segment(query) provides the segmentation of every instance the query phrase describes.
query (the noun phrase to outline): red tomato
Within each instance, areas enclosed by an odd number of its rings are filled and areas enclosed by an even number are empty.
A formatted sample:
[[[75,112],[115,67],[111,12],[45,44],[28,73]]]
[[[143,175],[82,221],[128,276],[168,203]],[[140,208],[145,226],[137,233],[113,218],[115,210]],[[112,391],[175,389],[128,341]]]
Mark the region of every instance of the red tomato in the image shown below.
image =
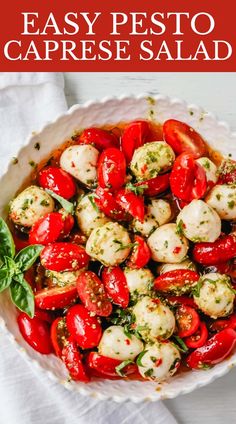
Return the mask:
[[[216,334],[206,342],[206,344],[192,352],[187,358],[187,365],[191,368],[196,369],[200,369],[205,367],[203,366],[209,366],[214,365],[224,360],[231,352],[234,348],[236,344],[236,332],[232,329],[228,328]]]
[[[178,331],[177,335],[181,338],[183,338],[188,337],[194,334],[197,330],[199,328],[200,322],[199,316],[195,309],[192,308],[186,305],[184,305],[177,308],[176,313],[176,320]]]
[[[206,265],[217,265],[222,262],[226,262],[236,256],[236,234],[230,234],[220,238],[216,241],[212,243],[213,242],[204,242],[195,244],[193,251],[193,257],[196,262]]]
[[[68,286],[60,287],[47,288],[37,291],[35,294],[35,304],[38,308],[51,310],[63,308],[71,304],[78,297],[77,290],[75,285],[66,285]]]
[[[139,182],[134,185],[137,186],[147,186],[144,190],[144,195],[147,196],[151,197],[156,196],[163,192],[167,190],[169,186],[169,182],[170,174],[168,173],[166,174],[160,175],[156,177],[149,180]]]
[[[40,319],[49,323],[50,324],[52,323],[54,319],[52,315],[47,311],[43,310],[38,310],[40,309],[36,310],[35,311],[34,317],[36,317]]]
[[[104,268],[102,272],[102,280],[108,295],[116,305],[118,305],[123,308],[127,308],[129,301],[129,291],[125,275],[121,268],[117,266],[118,267],[114,267]]]
[[[39,173],[39,185],[45,189],[49,189],[58,195],[66,199],[70,199],[72,197],[76,194],[76,185],[73,179],[70,174],[60,168],[50,166],[41,170]]]
[[[51,333],[50,331],[52,344],[56,354],[59,357],[61,357],[63,347],[64,347],[69,337],[69,333],[66,326],[65,318],[61,317],[58,317],[58,318],[54,320],[51,326]]]
[[[194,303],[194,299],[186,296],[167,296],[166,298],[169,303],[175,306],[176,305],[185,305],[189,306],[193,308],[197,308],[197,306],[195,302]]]
[[[88,382],[90,380],[87,374],[86,373],[84,366],[82,362],[82,358],[74,341],[69,339],[63,348],[61,357],[67,368],[72,379],[76,381]]]
[[[74,218],[71,214],[67,213],[64,209],[60,209],[59,212],[61,215],[62,213],[63,221],[63,225],[64,223],[63,229],[60,235],[60,239],[63,239],[68,237],[74,225]]]
[[[204,273],[214,273],[229,274],[230,276],[231,266],[231,265],[229,261],[220,263],[210,266],[204,267]]]
[[[143,222],[145,213],[145,210],[144,201],[142,197],[135,194],[125,189],[122,189],[117,192],[116,196],[116,200],[119,205],[127,212],[135,218],[142,222]]]
[[[112,311],[112,305],[106,294],[104,286],[101,281],[94,272],[90,271],[84,271],[78,276],[77,283],[77,289],[79,296],[81,300],[89,311],[93,312],[100,316],[109,316]]]
[[[44,267],[49,270],[54,271],[62,272],[63,271],[75,271],[84,267],[89,263],[89,257],[84,248],[73,243],[61,242],[56,242],[58,243],[53,243],[45,247],[42,251],[40,255],[41,262]]]
[[[71,244],[72,243],[80,245],[85,245],[87,241],[87,240],[86,236],[81,233],[77,230],[73,232],[68,236],[68,240]]]
[[[105,188],[105,189],[101,187],[97,187],[96,192],[96,196],[94,200],[100,210],[107,216],[115,220],[119,221],[123,221],[127,220],[127,217],[129,219],[128,215],[120,206],[117,202],[115,198],[113,193],[109,192],[109,190]]]
[[[207,184],[206,173],[204,169],[194,160],[194,156],[190,154],[186,153],[182,153],[175,161],[170,175],[170,185],[172,193],[179,199],[188,202],[192,201],[194,199],[199,199],[205,195],[207,188]]]
[[[119,366],[122,362],[122,361],[103,356],[96,352],[90,352],[88,356],[87,363],[89,367],[90,368],[98,372],[100,376],[103,376],[118,377],[118,372],[117,374],[116,367]],[[137,365],[135,364],[130,364],[128,365],[122,369],[122,373],[124,373],[124,377],[133,373],[137,372]]]
[[[86,308],[86,307],[80,304],[78,304],[71,307],[68,311],[66,317],[66,321],[67,327],[72,339],[83,349],[89,349],[98,346],[100,340],[102,335],[102,328],[99,321],[97,317],[91,316],[89,311]]]
[[[115,147],[119,148],[119,141],[117,137],[111,132],[98,128],[88,128],[84,130],[80,136],[79,140],[79,144],[92,144],[100,151],[111,147]]]
[[[124,155],[119,149],[115,148],[108,148],[103,151],[100,156],[98,162],[98,169],[97,171],[98,175],[98,179],[99,185],[103,188],[108,188],[112,191],[116,190],[123,186],[125,182],[126,174],[126,163]]]
[[[180,154],[184,152],[192,154],[195,158],[199,158],[207,154],[207,150],[205,142],[201,136],[191,127],[185,123],[172,119],[165,121],[163,126],[163,130],[164,140],[171,146],[175,153]]]
[[[131,123],[125,128],[125,129],[121,139],[121,147],[126,159],[128,164],[131,161],[134,151],[138,148],[145,144],[148,140],[147,140],[150,134],[150,130],[149,123],[146,121],[135,121]]]
[[[197,272],[191,270],[185,269],[178,269],[171,271],[165,272],[155,279],[154,284],[154,288],[157,290],[165,293],[172,292],[185,291],[183,290],[190,287],[199,280],[199,276]]]
[[[29,246],[29,243],[28,236],[22,234],[22,237],[21,234],[19,235],[13,231],[12,234],[15,245],[16,251],[19,251],[23,249],[28,246]]]
[[[17,320],[20,332],[27,343],[35,350],[43,354],[49,354],[53,352],[53,348],[51,343],[50,334],[50,326],[48,322],[37,317],[31,318],[25,313],[21,312],[18,316]]]
[[[184,341],[187,347],[193,349],[195,349],[201,347],[206,343],[208,336],[208,331],[206,326],[204,322],[200,322],[200,325],[197,331],[191,336],[187,337]]]
[[[147,265],[147,264],[151,258],[151,253],[149,248],[147,244],[143,238],[137,235],[136,235],[134,239],[135,243],[135,246],[134,246],[130,257],[127,263],[127,264],[130,268],[137,269],[142,268]]]
[[[32,227],[29,233],[29,244],[41,244],[46,245],[55,242],[59,237],[64,227],[64,222],[61,213],[57,212],[52,212],[47,214],[38,220]]]
[[[222,167],[220,177],[217,183],[218,184],[235,184],[236,182],[236,161],[229,159],[228,160],[224,162]]]
[[[235,330],[236,330],[236,314],[234,314],[229,317],[230,318],[224,319],[219,319],[213,322],[210,326],[210,330],[214,332],[218,332],[226,328],[231,328]]]

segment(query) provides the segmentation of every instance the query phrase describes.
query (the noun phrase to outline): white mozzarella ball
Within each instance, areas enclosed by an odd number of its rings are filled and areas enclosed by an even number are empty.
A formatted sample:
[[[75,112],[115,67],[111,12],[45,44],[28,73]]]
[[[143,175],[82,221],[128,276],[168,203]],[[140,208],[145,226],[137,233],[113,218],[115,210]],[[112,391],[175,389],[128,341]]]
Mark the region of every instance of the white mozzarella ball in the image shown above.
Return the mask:
[[[149,293],[153,283],[154,279],[154,277],[151,271],[147,268],[133,269],[126,267],[124,270],[124,272],[130,293],[134,295],[147,294]]]
[[[136,231],[140,233],[144,236],[147,237],[158,227],[168,222],[171,218],[172,213],[170,204],[166,200],[160,199],[152,199],[147,206],[145,215],[143,223],[136,219],[133,221],[133,225]]]
[[[169,223],[171,224],[166,224],[155,230],[148,239],[147,243],[151,251],[152,259],[157,262],[172,263],[180,263],[184,259],[187,254],[188,248],[188,242],[186,238],[182,235],[177,233],[177,228],[175,223]]]
[[[54,210],[54,201],[50,195],[40,187],[32,185],[33,186],[28,187],[17,196],[11,203],[10,207],[9,218],[16,224],[21,226],[30,227],[37,222],[40,218]]]
[[[208,158],[206,157],[202,157],[196,160],[196,162],[200,164],[204,169],[206,173],[206,178],[208,183],[210,183],[211,182],[215,184],[217,181],[218,180],[217,169],[216,165]]]
[[[200,286],[199,293],[194,295],[194,301],[203,312],[213,318],[224,317],[228,315],[232,312],[234,303],[235,296],[231,286],[230,279],[227,275],[223,275],[218,273],[209,273],[202,276],[200,282]]]
[[[206,200],[207,204],[211,206],[217,213],[221,219],[228,220],[236,220],[236,187],[232,185],[221,184],[223,185],[217,185],[210,191],[205,200]]]
[[[175,155],[172,149],[166,142],[162,141],[156,141],[147,143],[135,150],[134,154],[131,161],[130,167],[132,172],[138,180],[147,180],[156,177],[160,173],[162,173],[170,169],[174,161]]]
[[[221,220],[219,216],[211,206],[201,200],[193,200],[190,204],[184,207],[179,214],[177,218],[177,225],[180,230],[187,238],[193,242],[213,242],[219,238],[221,231]]]
[[[99,354],[111,358],[123,361],[128,360],[134,360],[139,354],[143,349],[143,345],[142,341],[138,339],[135,335],[131,335],[129,339],[124,332],[124,328],[118,325],[114,325],[107,328],[104,332],[100,341],[98,348]]]
[[[143,339],[147,342],[152,342],[158,340],[164,340],[169,338],[173,334],[175,327],[175,317],[170,308],[161,303],[159,299],[153,299],[148,296],[146,296],[139,300],[136,304],[133,309],[133,313],[135,317],[136,330],[140,333]]]
[[[97,179],[97,164],[99,152],[96,148],[90,145],[73,145],[64,150],[61,156],[60,160],[60,164],[61,168],[65,170],[75,178],[84,184],[90,187],[94,186]]]
[[[90,235],[93,229],[100,227],[110,220],[97,208],[93,198],[92,199],[91,194],[87,194],[87,195],[80,197],[78,201],[75,213],[78,225],[81,230],[86,236]]]
[[[186,269],[194,271],[196,271],[196,267],[194,263],[189,259],[187,259],[179,263],[172,264],[170,263],[166,263],[159,266],[158,266],[157,270],[160,275],[167,272],[176,270],[181,269]]]
[[[86,252],[93,258],[99,261],[106,266],[113,266],[117,265],[121,263],[127,258],[129,254],[131,249],[130,244],[131,242],[128,231],[118,223],[109,222],[102,226],[93,230],[89,237],[87,241],[86,248]]]
[[[179,351],[171,342],[165,343],[157,342],[154,344],[145,346],[144,355],[140,354],[140,359],[138,367],[140,374],[145,378],[153,381],[160,382],[175,374],[175,373],[179,367],[181,358]]]

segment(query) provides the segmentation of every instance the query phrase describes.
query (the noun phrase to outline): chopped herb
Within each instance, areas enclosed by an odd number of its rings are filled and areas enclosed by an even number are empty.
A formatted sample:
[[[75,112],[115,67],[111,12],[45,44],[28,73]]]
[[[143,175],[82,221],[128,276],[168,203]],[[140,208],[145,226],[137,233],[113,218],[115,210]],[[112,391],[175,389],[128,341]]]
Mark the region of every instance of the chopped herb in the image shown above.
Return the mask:
[[[70,214],[74,214],[74,204],[70,202],[62,197],[53,192],[52,190],[46,189],[45,191],[58,201],[66,212]]]
[[[43,199],[40,203],[40,205],[45,206],[45,207],[49,206],[49,201],[45,199]]]
[[[153,374],[153,368],[152,368],[148,369],[148,370],[144,372],[145,377],[151,377]]]
[[[127,249],[128,248],[132,248],[136,246],[137,246],[137,245],[136,241],[135,243],[129,243],[125,245],[120,241],[115,239],[114,238],[113,243],[119,244],[121,246],[114,252],[116,252]]]
[[[195,113],[191,110],[190,109],[189,113],[192,117],[194,114]]]
[[[116,372],[119,376],[124,377],[125,375],[124,371],[123,371],[125,367],[129,365],[135,363],[131,360],[126,360],[122,362],[117,366],[115,368]]]
[[[132,192],[134,192],[134,194],[142,196],[144,193],[144,192],[148,187],[148,185],[144,183],[140,185],[135,185],[131,183],[127,183],[129,184],[126,184],[126,189]]]
[[[180,359],[178,358],[176,358],[169,369],[169,373],[170,372],[176,368],[177,364],[181,363],[180,362]]]
[[[176,230],[177,234],[182,235],[184,234],[184,231],[183,230],[185,226],[183,221],[181,218],[176,226]]]
[[[94,194],[90,194],[89,196],[88,194],[88,198],[94,210],[98,213],[99,213],[99,209],[97,205],[94,200],[95,195]]]
[[[32,160],[31,159],[28,163],[32,168],[36,168],[37,166],[37,164]]]
[[[137,365],[142,367],[144,366],[141,361],[142,361],[143,356],[146,354],[147,350],[145,350],[141,352],[138,356],[136,361]]]
[[[178,343],[174,345],[179,349],[177,350],[180,350],[181,352],[185,352],[184,353],[188,351],[188,348],[182,339],[178,336],[174,335],[173,337],[175,340],[176,343]]]
[[[40,150],[40,143],[38,142],[36,142],[34,146],[34,147],[36,150]]]
[[[12,160],[12,164],[14,164],[14,165],[18,163],[18,158],[17,157],[13,157]]]
[[[233,209],[235,205],[235,201],[233,200],[232,200],[228,202],[228,205],[229,209]]]
[[[164,245],[165,248],[168,248],[168,240],[165,240]]]

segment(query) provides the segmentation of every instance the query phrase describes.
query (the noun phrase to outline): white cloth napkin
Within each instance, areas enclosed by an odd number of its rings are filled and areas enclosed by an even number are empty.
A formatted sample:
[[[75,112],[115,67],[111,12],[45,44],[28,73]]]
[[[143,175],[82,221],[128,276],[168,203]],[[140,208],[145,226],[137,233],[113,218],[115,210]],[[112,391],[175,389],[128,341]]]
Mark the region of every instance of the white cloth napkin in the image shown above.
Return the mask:
[[[20,356],[6,337],[0,331],[0,422],[10,424],[124,424],[144,424],[148,423],[163,424],[177,424],[176,420],[171,415],[162,402],[134,404],[130,402],[119,404],[112,401],[99,401],[70,392],[61,386],[49,380],[43,373],[35,372],[34,368]],[[42,125],[67,109],[64,91],[64,80],[62,74],[54,73],[0,73],[0,173],[4,169],[7,162],[13,157],[19,146],[24,144],[29,134],[40,129]]]

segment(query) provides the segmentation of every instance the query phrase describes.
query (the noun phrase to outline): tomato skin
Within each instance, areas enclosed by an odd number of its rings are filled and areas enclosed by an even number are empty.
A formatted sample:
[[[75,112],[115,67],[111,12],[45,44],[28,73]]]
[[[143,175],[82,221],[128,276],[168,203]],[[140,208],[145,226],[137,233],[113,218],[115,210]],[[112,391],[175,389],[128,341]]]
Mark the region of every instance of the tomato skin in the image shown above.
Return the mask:
[[[77,290],[75,285],[67,285],[69,286],[59,287],[47,288],[40,290],[35,293],[35,304],[38,308],[42,309],[53,310],[63,308],[69,305],[74,301],[75,301],[78,296],[77,294]]]
[[[34,317],[36,317],[40,319],[49,323],[50,324],[52,324],[53,320],[53,317],[48,311],[44,310],[36,309],[35,312]]]
[[[61,357],[67,368],[72,379],[76,381],[81,381],[86,383],[90,381],[89,377],[86,373],[85,368],[82,362],[82,358],[80,353],[79,352],[76,344],[73,340],[69,339],[63,348],[62,351]]]
[[[170,119],[164,122],[163,131],[164,139],[172,148],[176,154],[180,154],[185,152],[192,154],[195,158],[199,158],[207,154],[207,150],[205,142],[201,136],[191,127],[185,123],[174,119]]]
[[[102,335],[102,328],[99,321],[97,317],[90,315],[90,313],[86,307],[80,304],[78,304],[71,307],[68,311],[66,317],[66,322],[68,330],[71,336],[71,339],[75,341],[81,348],[85,349],[89,349],[98,346],[100,340]]]
[[[176,309],[176,320],[178,331],[177,335],[181,338],[183,338],[191,336],[196,332],[199,327],[200,323],[200,319],[198,314],[195,309],[192,308],[186,305],[183,305]]]
[[[231,352],[234,348],[236,344],[236,332],[232,329],[228,328],[223,330],[216,334],[207,341],[205,345],[195,350],[188,356],[186,361],[188,366],[193,369],[201,369],[205,365],[214,365],[224,360]]]
[[[51,343],[50,334],[50,327],[49,323],[36,316],[34,318],[30,318],[26,313],[21,312],[18,316],[17,321],[20,331],[22,335],[25,340],[33,349],[42,354],[49,354],[53,352],[53,348]]]
[[[53,322],[51,326],[51,332],[50,330],[51,340],[52,344],[55,352],[58,357],[61,357],[62,353],[62,350],[66,342],[69,337],[69,334],[66,327],[65,318],[61,317],[57,317]]]
[[[71,243],[77,244],[80,245],[85,245],[87,240],[86,236],[80,232],[76,230],[69,234],[67,241]]]
[[[229,159],[223,164],[221,173],[219,178],[217,182],[217,184],[235,184],[236,182],[236,161],[235,161],[231,159],[229,161]]]
[[[29,233],[29,244],[41,244],[46,245],[55,242],[59,237],[64,227],[63,216],[58,212],[52,212],[47,214],[38,220],[32,227]]]
[[[119,205],[127,212],[135,218],[142,222],[143,222],[145,213],[145,210],[144,201],[142,197],[135,194],[125,189],[120,189],[116,194],[116,200]]]
[[[67,213],[62,209],[60,209],[59,212],[63,217],[63,225],[64,223],[63,229],[61,233],[59,238],[60,240],[68,237],[74,225],[74,218],[71,214]]]
[[[124,154],[120,150],[116,148],[108,148],[103,151],[100,156],[98,162],[98,167],[97,172],[99,185],[103,188],[108,188],[112,191],[116,190],[123,186],[125,182],[126,176],[126,162]]]
[[[169,271],[162,274],[155,279],[154,284],[154,288],[159,291],[164,292],[174,292],[179,290],[180,289],[185,287],[185,285],[191,285],[198,281],[200,277],[198,273],[194,271],[185,269],[176,269],[178,270]]]
[[[73,179],[70,174],[60,168],[50,166],[41,170],[39,173],[39,183],[42,188],[50,190],[57,194],[66,199],[70,199],[72,197],[76,194],[76,185]]]
[[[98,186],[96,190],[96,196],[94,200],[100,210],[107,216],[113,219],[120,221],[124,221],[128,219],[130,219],[129,218],[127,214],[120,206],[117,202],[113,193],[111,193],[108,189],[104,188]]]
[[[104,285],[94,272],[90,271],[84,271],[78,276],[77,283],[77,288],[78,294],[81,300],[86,307],[90,312],[94,312],[97,315],[106,317],[110,315],[112,311],[112,305],[106,294],[105,290]]]
[[[185,343],[188,348],[195,349],[201,347],[206,343],[208,336],[208,331],[205,323],[204,322],[200,322],[200,325],[197,331],[193,335],[188,337],[185,339],[184,340]]]
[[[16,249],[17,252],[23,249],[28,246],[29,246],[30,242],[29,244],[28,236],[27,238],[23,238],[19,236],[15,232],[14,230],[12,234],[14,242]]]
[[[231,265],[229,261],[226,262],[218,263],[211,266],[204,267],[204,273],[214,273],[229,274],[230,276],[231,266]]]
[[[118,366],[123,362],[121,361],[103,356],[96,352],[90,352],[87,361],[88,367],[98,372],[100,376],[120,377],[119,376],[115,369]],[[137,365],[135,364],[129,364],[121,371],[124,371],[126,376],[134,373],[137,372]]]
[[[104,268],[102,272],[102,281],[105,287],[106,291],[108,295],[116,305],[118,305],[123,308],[127,308],[129,303],[129,291],[125,275],[121,268],[117,266],[118,267],[114,267]]]
[[[112,133],[108,131],[98,128],[92,127],[94,128],[88,128],[83,131],[79,138],[78,143],[81,144],[93,144],[99,151],[103,151],[103,150],[111,147],[115,147],[119,148],[119,141],[117,137]]]
[[[216,265],[220,263],[225,262],[231,259],[236,256],[236,234],[230,234],[220,238],[213,243],[209,242],[204,242],[195,244],[193,251],[193,257],[195,261],[204,265]]]
[[[186,305],[191,307],[192,308],[197,308],[197,306],[195,302],[194,303],[194,299],[186,296],[167,296],[166,298],[169,303],[175,306],[176,305],[182,305],[186,306]]]
[[[218,332],[224,329],[229,328],[236,330],[236,314],[234,314],[229,317],[230,318],[224,319],[219,319],[214,321],[210,326],[210,330],[214,332]]]
[[[125,129],[121,139],[121,148],[123,152],[128,164],[131,161],[134,151],[146,143],[150,134],[150,130],[149,123],[146,121],[134,121],[129,124]]]
[[[61,242],[57,242],[48,245],[43,249],[40,255],[41,262],[44,267],[49,270],[54,271],[62,272],[63,271],[75,271],[87,265],[89,261],[89,257],[86,252],[84,248],[73,243]]]
[[[151,258],[151,253],[149,248],[147,244],[143,238],[137,235],[133,238],[136,244],[133,249],[130,257],[127,263],[127,266],[134,269],[137,269],[145,267]]]
[[[139,182],[134,185],[137,186],[147,186],[144,191],[144,195],[149,197],[153,197],[158,195],[162,193],[168,189],[169,185],[170,173],[160,175],[156,177],[149,180]]]

